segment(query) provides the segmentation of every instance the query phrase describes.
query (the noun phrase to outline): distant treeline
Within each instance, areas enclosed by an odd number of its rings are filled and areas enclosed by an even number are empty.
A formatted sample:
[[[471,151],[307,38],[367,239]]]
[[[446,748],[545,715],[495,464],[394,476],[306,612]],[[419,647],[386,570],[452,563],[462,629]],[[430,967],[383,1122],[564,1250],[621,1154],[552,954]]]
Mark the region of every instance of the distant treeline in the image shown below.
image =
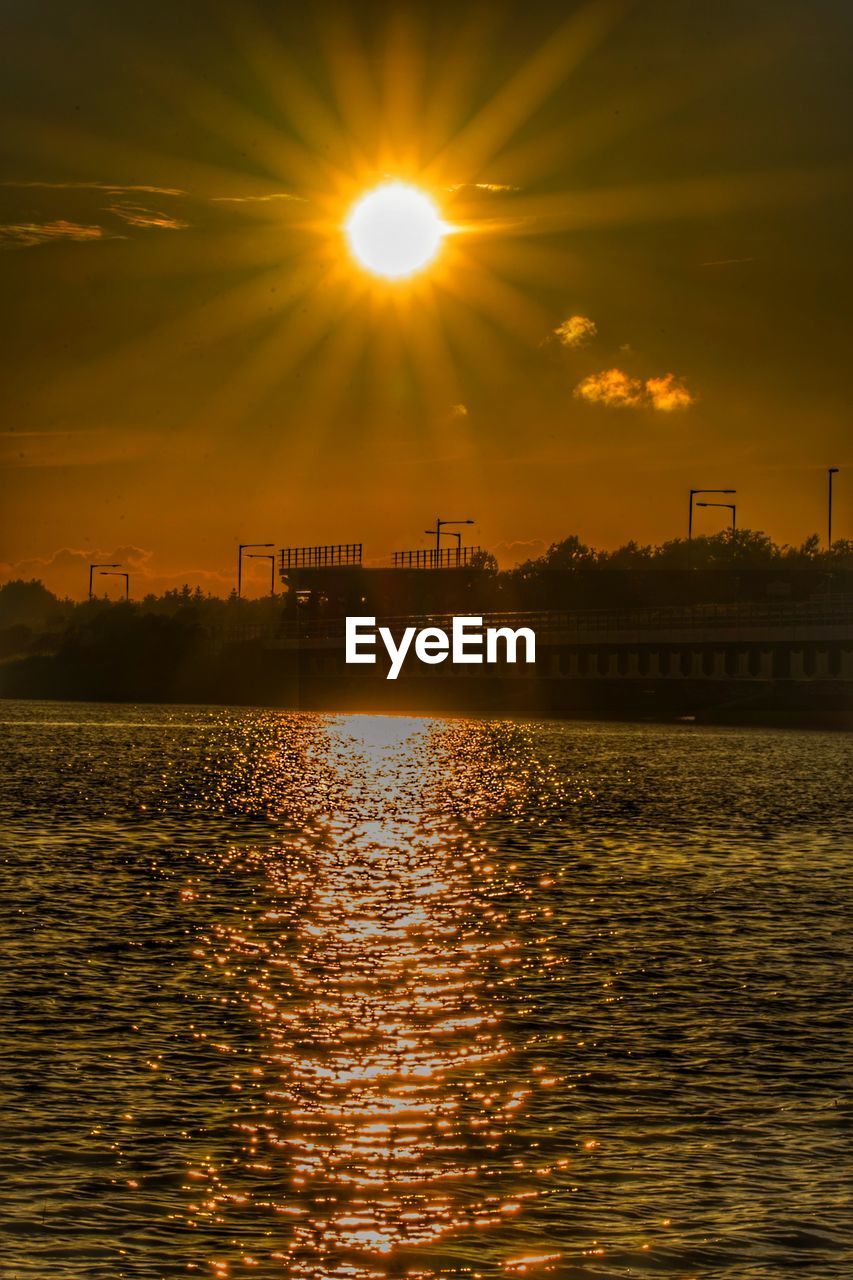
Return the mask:
[[[96,599],[80,602],[57,598],[40,581],[12,581],[0,588],[0,696],[107,698],[138,700],[263,700],[262,643],[284,621],[369,614],[387,617],[421,613],[498,612],[593,609],[617,610],[713,604],[793,603],[853,595],[853,542],[837,541],[830,552],[821,550],[816,535],[799,547],[778,546],[763,534],[743,529],[735,533],[670,541],[654,548],[631,542],[608,553],[590,548],[573,536],[555,544],[543,555],[504,572],[488,554],[477,567],[434,571],[362,569],[303,571],[291,578],[283,594],[256,600],[220,599],[186,587],[126,603]]]

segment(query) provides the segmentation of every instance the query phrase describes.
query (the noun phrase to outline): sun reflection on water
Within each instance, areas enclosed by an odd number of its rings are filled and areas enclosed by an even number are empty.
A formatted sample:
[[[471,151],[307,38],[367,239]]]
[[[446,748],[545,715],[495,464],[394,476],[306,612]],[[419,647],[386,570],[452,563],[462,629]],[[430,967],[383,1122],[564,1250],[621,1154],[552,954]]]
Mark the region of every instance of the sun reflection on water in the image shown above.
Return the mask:
[[[32,708],[8,711],[0,803],[6,895],[0,1083],[4,1100],[4,1272],[24,1280],[163,1280],[189,1275],[266,1280],[525,1280],[710,1275],[805,1273],[846,1280],[849,1237],[840,1168],[846,1155],[844,931],[851,823],[843,798],[845,747],[837,736],[502,721],[374,718],[208,708]]]
[[[237,975],[240,956],[253,958],[238,994],[251,1011],[262,1041],[263,1106],[240,1120],[244,1169],[197,1171],[193,1220],[228,1221],[245,1200],[234,1188],[248,1168],[258,1179],[247,1195],[266,1200],[278,1223],[268,1256],[289,1276],[335,1278],[401,1274],[437,1276],[445,1242],[474,1227],[479,1233],[519,1211],[520,1201],[481,1188],[499,1173],[495,1154],[506,1140],[527,1091],[507,1084],[496,1064],[516,1052],[502,1028],[498,991],[507,969],[519,962],[519,946],[502,914],[476,891],[477,842],[435,803],[449,751],[433,720],[353,716],[328,720],[322,750],[313,749],[314,766],[336,774],[332,811],[320,816],[299,851],[267,865],[274,901],[255,931],[225,923],[211,942],[223,966]]]

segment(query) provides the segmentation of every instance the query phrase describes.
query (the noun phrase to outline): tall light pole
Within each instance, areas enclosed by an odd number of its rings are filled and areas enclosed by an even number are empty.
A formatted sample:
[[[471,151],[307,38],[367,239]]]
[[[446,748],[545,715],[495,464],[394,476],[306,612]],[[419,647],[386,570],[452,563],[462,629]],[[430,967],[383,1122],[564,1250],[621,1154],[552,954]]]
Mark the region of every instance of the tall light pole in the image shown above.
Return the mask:
[[[828,502],[827,525],[827,542],[828,550],[832,550],[832,514],[833,492],[833,476],[838,473],[839,468],[833,466],[828,468]]]
[[[736,504],[731,503],[698,502],[696,505],[700,507],[715,507],[728,509],[731,513],[731,532],[733,536],[736,529]]]
[[[694,499],[696,495],[703,494],[734,494],[737,490],[729,488],[719,489],[690,488],[689,494],[688,542],[692,540],[693,512]],[[697,504],[700,505],[710,505],[708,504]]]
[[[689,493],[688,541],[687,556],[687,568],[691,568],[691,554],[693,519],[693,510],[694,498],[699,494],[731,494],[736,493],[736,489],[716,489],[690,488]]]
[[[269,543],[251,544],[238,544],[238,551],[237,591],[237,598],[241,599],[242,579],[242,567],[243,553],[248,549],[273,547],[275,543],[267,542]]]
[[[246,558],[255,558],[269,561],[271,566],[271,584],[270,595],[275,596],[275,555],[273,554],[246,552]]]
[[[437,517],[435,528],[436,550],[436,564],[440,564],[440,543],[441,531],[445,526],[456,525],[471,525],[475,523],[474,519],[453,520],[445,520]]]
[[[101,571],[100,576],[115,576],[122,577],[125,582],[125,601],[129,600],[129,573],[123,572],[117,572]]]
[[[442,532],[441,536],[449,537],[453,537],[457,540],[456,557],[456,566],[459,567],[461,560],[461,553],[462,533],[452,530]],[[431,535],[435,530],[429,529],[424,532]]]
[[[97,569],[116,569],[120,567],[120,562],[104,562],[100,563],[89,563],[89,584],[88,597],[90,601],[93,596],[93,572]]]

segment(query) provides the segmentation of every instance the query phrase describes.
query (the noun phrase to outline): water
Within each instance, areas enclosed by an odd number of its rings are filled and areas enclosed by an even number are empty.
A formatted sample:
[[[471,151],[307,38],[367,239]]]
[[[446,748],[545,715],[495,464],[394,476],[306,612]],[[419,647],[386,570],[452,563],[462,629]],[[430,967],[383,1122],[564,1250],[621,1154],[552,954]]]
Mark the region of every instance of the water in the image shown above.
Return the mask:
[[[2,703],[2,1048],[3,1280],[114,1280],[125,1277],[293,1277],[299,1280],[465,1277],[839,1277],[851,1274],[844,1172],[850,1140],[849,1024],[850,740],[841,736],[719,729],[283,714],[269,711]]]

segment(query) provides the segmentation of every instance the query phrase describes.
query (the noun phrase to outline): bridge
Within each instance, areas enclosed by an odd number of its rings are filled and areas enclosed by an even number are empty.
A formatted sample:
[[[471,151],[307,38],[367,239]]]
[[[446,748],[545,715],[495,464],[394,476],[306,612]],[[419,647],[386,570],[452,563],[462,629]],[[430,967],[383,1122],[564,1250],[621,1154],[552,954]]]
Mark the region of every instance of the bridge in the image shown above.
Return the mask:
[[[482,614],[484,626],[532,628],[538,638],[536,667],[506,667],[517,678],[699,679],[824,680],[853,681],[853,601],[798,604],[700,605],[688,608],[667,607],[625,611],[590,610]],[[344,618],[287,619],[274,627],[252,625],[228,629],[228,642],[253,640],[271,648],[300,653],[307,659],[306,674],[355,674],[344,662]],[[444,613],[378,618],[397,637],[409,626],[451,628],[452,616]],[[441,668],[424,666],[410,672],[430,679],[441,672]],[[470,666],[458,670],[470,678]]]
[[[768,707],[770,719],[789,708],[796,723],[826,723],[853,727],[853,599],[798,604],[784,603],[648,608],[629,611],[588,610],[481,614],[484,626],[533,628],[537,638],[536,665],[454,666],[450,660],[433,667],[409,660],[397,681],[388,685],[382,652],[375,666],[348,666],[344,659],[344,618],[297,618],[273,627],[232,628],[226,642],[263,650],[267,661],[288,673],[300,705],[343,709],[351,705],[498,711],[545,714],[708,715],[720,708]],[[377,618],[397,638],[407,626],[451,629],[452,617],[443,613]]]

